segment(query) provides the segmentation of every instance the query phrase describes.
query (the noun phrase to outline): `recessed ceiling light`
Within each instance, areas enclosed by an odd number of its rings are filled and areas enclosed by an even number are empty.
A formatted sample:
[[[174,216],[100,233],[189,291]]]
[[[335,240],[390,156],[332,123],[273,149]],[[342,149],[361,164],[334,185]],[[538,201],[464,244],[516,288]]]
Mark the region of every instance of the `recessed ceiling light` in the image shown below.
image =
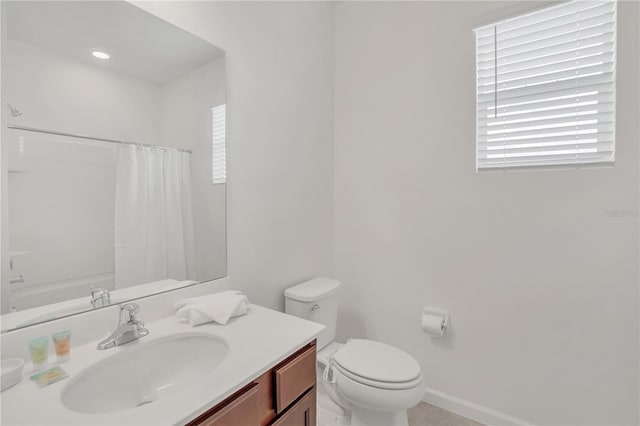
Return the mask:
[[[100,51],[93,51],[92,54],[95,57],[99,59],[109,59],[110,57],[110,55],[104,52]]]

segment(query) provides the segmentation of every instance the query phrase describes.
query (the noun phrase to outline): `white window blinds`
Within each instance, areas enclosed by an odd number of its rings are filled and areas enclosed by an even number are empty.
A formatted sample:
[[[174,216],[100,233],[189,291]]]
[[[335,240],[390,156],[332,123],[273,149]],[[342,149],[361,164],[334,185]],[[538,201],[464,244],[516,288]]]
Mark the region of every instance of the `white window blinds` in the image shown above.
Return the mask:
[[[477,169],[606,163],[614,162],[616,6],[615,1],[572,1],[476,29],[477,133]]]
[[[226,182],[226,104],[222,104],[212,108],[212,178],[214,184],[221,184]]]

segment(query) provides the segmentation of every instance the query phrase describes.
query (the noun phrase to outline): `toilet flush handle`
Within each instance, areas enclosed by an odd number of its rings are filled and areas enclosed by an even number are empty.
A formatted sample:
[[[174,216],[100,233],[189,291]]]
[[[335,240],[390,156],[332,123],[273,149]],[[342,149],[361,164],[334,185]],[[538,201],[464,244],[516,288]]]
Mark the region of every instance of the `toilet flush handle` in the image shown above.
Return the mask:
[[[312,312],[314,312],[320,309],[320,306],[318,304],[314,304],[312,308],[311,309]]]

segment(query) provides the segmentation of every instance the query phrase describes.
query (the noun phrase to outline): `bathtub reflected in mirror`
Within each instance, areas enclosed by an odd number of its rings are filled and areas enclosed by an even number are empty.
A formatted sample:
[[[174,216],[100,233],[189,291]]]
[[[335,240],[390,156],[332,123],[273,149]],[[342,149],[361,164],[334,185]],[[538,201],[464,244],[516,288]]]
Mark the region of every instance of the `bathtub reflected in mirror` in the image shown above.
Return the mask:
[[[2,42],[2,270],[1,297],[2,331],[6,331],[226,276],[225,61],[223,50],[124,1],[106,2],[25,2],[3,1],[2,12],[6,28]]]

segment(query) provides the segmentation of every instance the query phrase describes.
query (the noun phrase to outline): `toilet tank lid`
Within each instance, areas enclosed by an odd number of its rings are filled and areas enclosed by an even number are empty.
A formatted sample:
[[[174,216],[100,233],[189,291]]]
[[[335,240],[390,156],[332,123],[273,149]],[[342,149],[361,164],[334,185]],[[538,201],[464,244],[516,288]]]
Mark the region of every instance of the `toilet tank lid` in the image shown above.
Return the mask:
[[[314,302],[330,296],[336,293],[341,284],[340,281],[330,278],[318,277],[289,288],[285,290],[285,297],[299,301],[306,302]]]

